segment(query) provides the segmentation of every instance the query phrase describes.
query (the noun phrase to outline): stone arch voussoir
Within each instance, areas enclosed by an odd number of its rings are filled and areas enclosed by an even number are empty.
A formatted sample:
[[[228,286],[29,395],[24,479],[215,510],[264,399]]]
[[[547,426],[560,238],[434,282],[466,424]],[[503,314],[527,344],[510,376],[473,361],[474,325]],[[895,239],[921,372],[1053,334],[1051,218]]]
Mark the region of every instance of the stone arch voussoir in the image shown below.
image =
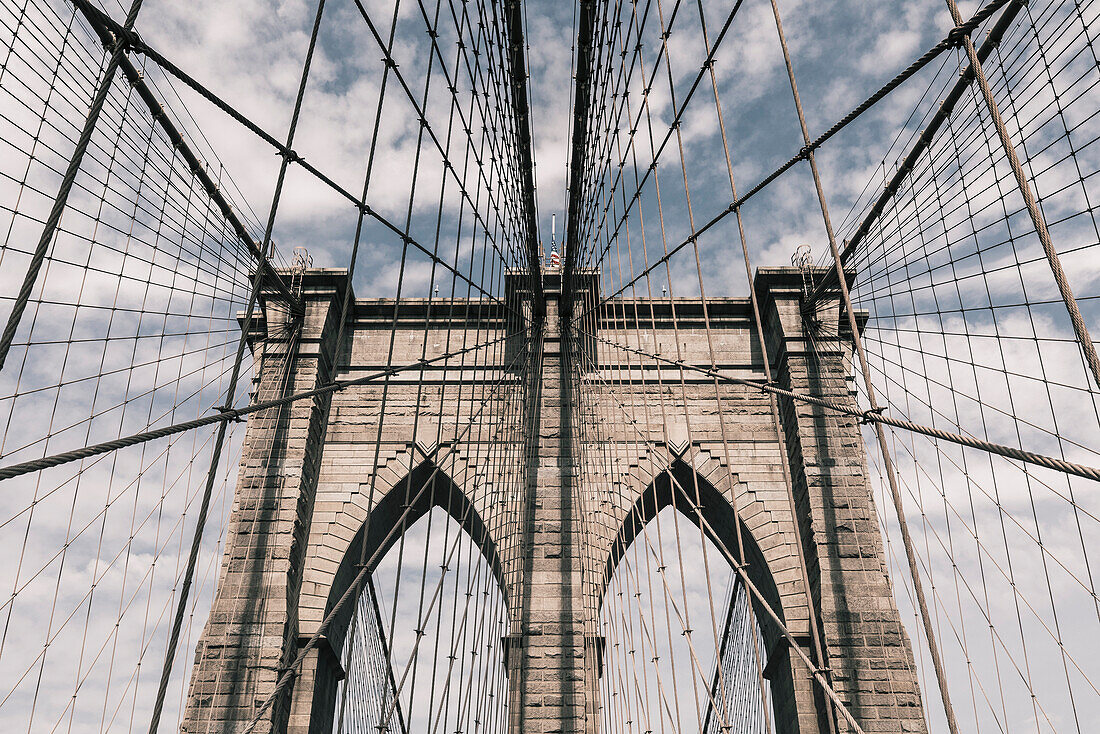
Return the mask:
[[[735,473],[724,458],[723,447],[696,443],[678,452],[671,446],[664,463],[651,462],[662,469],[645,474],[640,464],[620,479],[623,487],[617,518],[610,523],[619,530],[609,537],[602,568],[596,568],[599,581],[597,596],[601,607],[619,562],[650,521],[670,505],[701,528],[725,559],[744,564],[749,580],[761,593],[763,600],[751,597],[766,654],[765,675],[770,679],[775,700],[792,700],[797,686],[782,634],[765,611],[765,606],[774,610],[784,625],[798,634],[804,631],[810,614],[801,580],[789,506],[784,487],[765,479],[747,480]],[[777,729],[784,733],[798,730],[792,710],[775,711]],[[741,531],[740,544],[736,535],[739,526]]]
[[[706,534],[726,556],[746,564],[749,575],[779,615],[794,632],[801,633],[809,619],[794,540],[793,523],[784,486],[770,481],[743,478],[724,462],[722,447],[695,442],[682,452],[647,452],[647,460],[636,464],[619,478],[620,489],[617,505],[609,509],[611,531],[605,541],[602,565],[595,569],[600,580],[597,595],[601,605],[607,586],[620,560],[636,537],[657,513],[671,505],[698,525],[693,496],[697,485]],[[741,558],[736,540],[735,509],[745,547],[745,558]],[[685,491],[680,491],[668,478],[669,472]]]
[[[436,453],[442,469],[415,446],[404,450],[380,452],[372,489],[370,476],[365,476],[355,491],[344,492],[338,507],[315,515],[299,606],[301,635],[308,636],[316,631],[359,572],[361,557],[373,568],[405,531],[434,507],[442,509],[463,528],[481,551],[506,599],[503,568],[494,534],[485,521],[485,498],[468,492],[466,479],[473,479],[469,458],[456,448],[451,452],[445,447]],[[341,650],[352,603],[347,603],[325,632],[334,654]],[[406,507],[409,512],[401,522]]]

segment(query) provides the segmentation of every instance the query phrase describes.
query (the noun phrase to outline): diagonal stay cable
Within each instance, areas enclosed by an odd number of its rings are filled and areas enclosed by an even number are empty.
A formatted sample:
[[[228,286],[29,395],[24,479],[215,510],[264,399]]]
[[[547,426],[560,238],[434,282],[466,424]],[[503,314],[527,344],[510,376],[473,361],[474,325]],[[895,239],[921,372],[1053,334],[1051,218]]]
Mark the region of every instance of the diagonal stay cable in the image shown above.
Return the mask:
[[[862,103],[855,108],[777,169],[730,205],[729,212],[741,205],[807,156],[812,151],[817,149],[842,129],[938,57],[945,51],[960,45],[962,36],[970,33],[1002,7],[1013,0],[995,0],[982,8],[969,20],[955,28],[947,37],[931,48]],[[687,105],[704,73],[714,65],[714,52],[733,18],[732,11],[702,67],[694,83],[682,103],[652,161],[645,170],[643,176],[615,228],[608,236],[611,240],[617,235],[632,207],[640,199],[641,189],[654,169],[673,131],[678,125]],[[987,45],[995,45],[997,41],[986,41]],[[596,234],[604,227],[602,220]],[[618,186],[617,180],[612,189]]]
[[[921,156],[930,146],[939,129],[950,117],[956,105],[975,78],[974,66],[970,65],[963,72],[941,103],[935,114],[929,121],[908,153],[852,235],[845,243],[841,253],[841,260],[846,264],[889,202],[897,192],[906,177],[911,173]],[[984,61],[998,45],[1022,6],[1018,1],[1010,0],[1012,4],[1001,16],[977,52],[978,61]],[[835,282],[835,276],[826,275],[813,291],[807,302],[812,303],[825,289]],[[961,45],[963,36],[959,35],[954,45]]]
[[[1100,482],[1100,469],[1063,460],[1032,452],[982,440],[966,435],[953,433],[905,420],[888,417],[875,410],[860,410],[826,399],[781,388],[774,384],[723,374],[717,370],[693,365],[681,360],[671,359],[636,348],[626,346],[591,333],[586,332],[586,336],[612,347],[660,362],[709,376],[722,381],[743,385],[801,402],[819,406],[858,418],[863,422],[886,425],[1029,463]],[[1,469],[0,479],[4,478]]]
[[[183,136],[170,119],[144,79],[142,75],[124,53],[120,60],[120,66],[128,81],[148,108],[154,120],[158,123],[187,164],[191,172],[200,182],[204,190],[232,227],[237,236],[246,246],[257,262],[258,266],[271,281],[282,297],[289,302],[297,313],[301,308],[301,302],[289,289],[260,246],[251,236]],[[121,42],[125,45],[125,37],[114,33],[84,0],[77,0],[73,3],[84,15],[100,37],[106,47]]]
[[[968,34],[1000,8],[1013,0],[993,0],[965,23],[953,29],[949,35],[854,109],[824,133],[804,147],[794,156],[724,208],[660,258],[614,292],[596,302],[593,307],[602,306],[625,291],[668,261],[674,255],[697,240],[703,234],[732,214],[749,200],[806,157],[838,132],[880,101],[897,87],[913,76],[944,51],[955,46],[959,36]],[[580,316],[574,316],[575,322]]]
[[[1019,192],[1023,199],[1061,295],[1064,301],[1082,353],[1096,383],[1100,388],[1100,359],[1063,268],[1057,251],[1050,236],[1048,225],[1021,164],[1013,142],[1001,115],[992,90],[982,67],[982,61],[968,35],[961,40],[991,118],[1005,156],[1008,161]],[[953,19],[957,21],[960,15],[956,0],[946,0]],[[1025,3],[1017,0],[1012,7],[1018,9]]]
[[[448,263],[444,262],[435,256],[430,249],[406,233],[402,228],[311,164],[292,149],[264,130],[143,41],[137,33],[122,26],[85,0],[72,0],[75,5],[84,12],[94,16],[109,30],[121,39],[128,50],[144,55],[156,63],[161,69],[177,79],[220,109],[276,150],[277,154],[298,165],[358,209],[428,257],[434,262],[466,282],[466,278]],[[500,299],[476,283],[467,282],[484,297],[496,303],[501,303]],[[453,167],[445,157],[445,168],[453,172]]]
[[[407,371],[413,370],[503,342],[520,334],[524,331],[510,333],[496,339],[427,359],[404,365],[383,369],[351,380],[335,380],[318,388],[238,408],[224,408],[211,415],[149,431],[144,432],[62,453],[0,468],[0,481],[146,442],[213,424],[239,421],[245,416],[256,412],[302,400],[333,393]]]

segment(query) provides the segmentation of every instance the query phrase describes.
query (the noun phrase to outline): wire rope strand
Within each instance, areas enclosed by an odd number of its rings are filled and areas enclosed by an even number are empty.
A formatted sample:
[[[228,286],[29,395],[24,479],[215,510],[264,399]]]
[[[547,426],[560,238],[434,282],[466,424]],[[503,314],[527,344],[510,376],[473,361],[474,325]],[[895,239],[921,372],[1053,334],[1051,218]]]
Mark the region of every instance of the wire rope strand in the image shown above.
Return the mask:
[[[2,370],[23,314],[61,217],[71,190],[106,100],[110,91],[114,76],[124,56],[125,50],[121,44],[116,44],[111,52],[111,56],[100,80],[80,134],[40,237],[0,339],[0,370]],[[124,25],[127,30],[133,27],[144,0],[132,0]]]
[[[925,632],[926,641],[930,650],[949,730],[954,734],[958,734],[959,730],[933,623],[928,610],[914,550],[906,520],[894,467],[882,424],[876,423],[875,428],[883,463],[883,472],[888,480],[908,562]],[[878,409],[870,374],[848,288],[846,275],[834,234],[814,154],[811,150],[806,156],[812,174],[834,262],[843,308],[846,314],[851,337],[864,379],[864,387],[873,412]],[[776,0],[770,1],[804,142],[809,145],[810,137]],[[961,17],[954,14],[956,24],[961,23]]]

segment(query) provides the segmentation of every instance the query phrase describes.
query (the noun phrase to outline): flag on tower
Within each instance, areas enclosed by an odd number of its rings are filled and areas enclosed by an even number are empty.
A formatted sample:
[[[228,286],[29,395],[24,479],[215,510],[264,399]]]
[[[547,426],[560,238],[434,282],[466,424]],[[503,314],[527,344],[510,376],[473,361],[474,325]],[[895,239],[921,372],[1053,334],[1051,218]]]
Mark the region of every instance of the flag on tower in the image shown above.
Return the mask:
[[[560,267],[561,263],[560,261],[560,257],[556,249],[553,249],[550,254],[550,267],[555,269]]]

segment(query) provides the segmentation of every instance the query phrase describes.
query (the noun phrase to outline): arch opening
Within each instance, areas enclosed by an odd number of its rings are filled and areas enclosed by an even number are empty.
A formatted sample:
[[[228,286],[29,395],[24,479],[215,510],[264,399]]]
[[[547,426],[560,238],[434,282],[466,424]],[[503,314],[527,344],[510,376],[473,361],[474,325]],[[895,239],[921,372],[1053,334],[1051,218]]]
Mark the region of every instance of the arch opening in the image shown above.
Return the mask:
[[[678,461],[649,484],[628,511],[610,548],[599,584],[599,625],[605,638],[608,675],[603,677],[601,731],[617,731],[632,720],[643,730],[668,730],[722,733],[732,731],[771,734],[797,731],[797,714],[788,703],[794,699],[790,662],[783,638],[762,609],[765,602],[783,618],[778,589],[756,540],[724,495],[686,463]],[[743,563],[750,580],[764,598],[763,602],[751,596],[730,563]]]
[[[487,527],[468,496],[444,472],[425,461],[380,499],[346,552],[329,595],[328,610],[347,591],[366,558],[369,572],[357,601],[346,604],[329,629],[330,652],[339,659],[327,676],[317,676],[310,718],[310,732],[346,732],[473,731],[477,722],[506,721],[507,683],[504,675],[502,638],[507,637],[509,620],[501,564]]]
[[[443,511],[465,531],[486,561],[501,593],[506,589],[502,563],[496,546],[483,519],[467,495],[445,472],[430,461],[423,461],[374,504],[367,523],[361,526],[343,556],[329,592],[326,615],[356,578],[361,560],[366,560],[372,574],[386,555],[416,523],[434,508]],[[351,614],[350,605],[346,605],[345,610],[335,618],[327,631],[334,649],[341,649]]]

